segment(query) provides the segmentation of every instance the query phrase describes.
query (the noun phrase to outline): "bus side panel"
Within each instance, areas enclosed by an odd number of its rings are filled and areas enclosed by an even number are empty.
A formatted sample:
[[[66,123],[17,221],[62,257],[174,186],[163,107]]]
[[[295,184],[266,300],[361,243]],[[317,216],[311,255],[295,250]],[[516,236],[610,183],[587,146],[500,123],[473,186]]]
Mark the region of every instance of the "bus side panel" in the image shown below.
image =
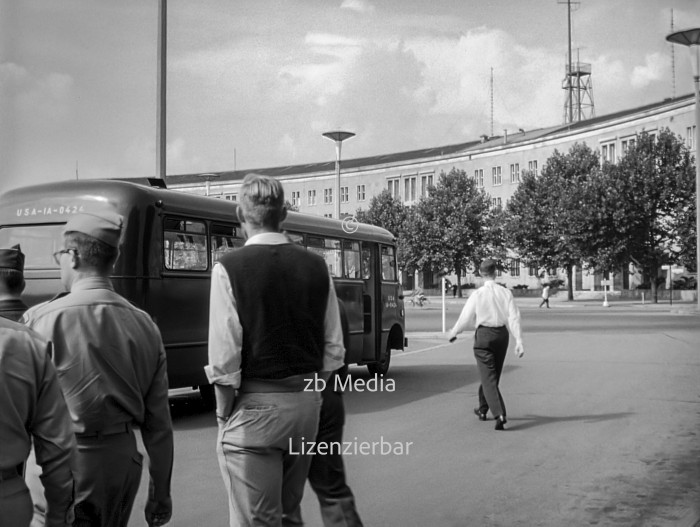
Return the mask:
[[[346,309],[346,315],[348,324],[350,341],[349,347],[346,351],[345,362],[348,364],[353,364],[361,362],[363,353],[363,335],[364,329],[363,315],[362,292],[363,282],[345,281],[335,281],[335,286],[337,297],[344,305]]]
[[[209,384],[203,369],[208,362],[208,337],[210,280],[208,275],[192,276],[165,272],[161,279],[151,281],[149,292],[149,304],[147,309],[160,328],[167,354],[169,383],[171,388]]]

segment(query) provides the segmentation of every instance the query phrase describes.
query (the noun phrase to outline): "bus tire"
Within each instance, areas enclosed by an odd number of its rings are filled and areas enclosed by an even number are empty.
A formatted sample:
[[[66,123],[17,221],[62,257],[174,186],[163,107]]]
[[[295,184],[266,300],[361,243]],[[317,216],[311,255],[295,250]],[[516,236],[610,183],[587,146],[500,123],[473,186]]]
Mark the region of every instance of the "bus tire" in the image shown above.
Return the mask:
[[[382,360],[372,363],[366,365],[370,374],[375,375],[386,375],[389,369],[391,358],[391,339],[388,339],[387,342],[386,352]]]

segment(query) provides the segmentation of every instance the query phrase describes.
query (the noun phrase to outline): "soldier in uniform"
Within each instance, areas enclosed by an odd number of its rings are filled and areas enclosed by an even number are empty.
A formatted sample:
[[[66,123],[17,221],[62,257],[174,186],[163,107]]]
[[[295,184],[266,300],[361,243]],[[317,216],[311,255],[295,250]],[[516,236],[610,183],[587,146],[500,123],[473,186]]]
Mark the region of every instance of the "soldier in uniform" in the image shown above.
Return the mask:
[[[22,300],[21,295],[25,286],[24,276],[23,274],[25,257],[18,244],[11,248],[5,249],[0,249],[0,317],[4,317],[17,322],[28,307]]]
[[[70,218],[63,233],[64,248],[53,255],[61,269],[61,280],[68,293],[29,309],[23,318],[24,322],[54,344],[54,359],[60,383],[72,418],[77,441],[75,527],[123,527],[127,525],[140,482],[142,455],[138,452],[133,427],[138,425],[150,460],[150,483],[145,513],[150,526],[164,525],[171,519],[172,507],[170,491],[173,459],[173,434],[169,410],[165,352],[159,330],[148,314],[134,306],[114,291],[109,278],[113,265],[117,258],[123,218],[115,212],[106,212],[78,214]]]
[[[0,317],[0,446],[0,523],[5,527],[29,527],[32,517],[32,503],[28,489],[21,475],[33,441],[37,462],[43,468],[42,482],[46,498],[46,525],[53,527],[72,526],[73,478],[71,470],[71,460],[75,453],[75,439],[70,418],[50,356],[50,346],[33,331],[19,324]]]

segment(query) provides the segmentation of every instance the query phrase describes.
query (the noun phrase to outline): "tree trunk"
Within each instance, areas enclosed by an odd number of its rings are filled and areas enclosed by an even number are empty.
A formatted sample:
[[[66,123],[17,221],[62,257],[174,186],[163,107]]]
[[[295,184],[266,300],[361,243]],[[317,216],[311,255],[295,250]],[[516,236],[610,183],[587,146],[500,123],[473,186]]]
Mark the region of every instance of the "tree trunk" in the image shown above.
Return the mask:
[[[654,264],[649,271],[649,276],[651,291],[652,301],[654,304],[658,304],[658,290],[657,283],[658,267]]]
[[[568,282],[567,287],[567,301],[574,301],[573,288],[573,266],[570,264],[566,266],[567,282]]]
[[[459,298],[462,298],[461,276],[460,270],[458,268],[455,273],[456,274],[457,284],[457,294]]]

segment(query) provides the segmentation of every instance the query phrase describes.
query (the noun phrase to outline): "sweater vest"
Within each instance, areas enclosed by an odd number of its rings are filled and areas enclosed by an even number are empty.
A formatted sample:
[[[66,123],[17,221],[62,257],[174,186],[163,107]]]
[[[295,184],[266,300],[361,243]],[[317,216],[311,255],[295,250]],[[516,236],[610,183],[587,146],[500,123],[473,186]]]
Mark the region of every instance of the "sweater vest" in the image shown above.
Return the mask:
[[[218,261],[226,270],[230,280],[242,329],[242,378],[278,379],[322,370],[325,338],[324,325],[330,285],[329,275],[323,258],[292,243],[273,245],[247,245],[225,255]]]

